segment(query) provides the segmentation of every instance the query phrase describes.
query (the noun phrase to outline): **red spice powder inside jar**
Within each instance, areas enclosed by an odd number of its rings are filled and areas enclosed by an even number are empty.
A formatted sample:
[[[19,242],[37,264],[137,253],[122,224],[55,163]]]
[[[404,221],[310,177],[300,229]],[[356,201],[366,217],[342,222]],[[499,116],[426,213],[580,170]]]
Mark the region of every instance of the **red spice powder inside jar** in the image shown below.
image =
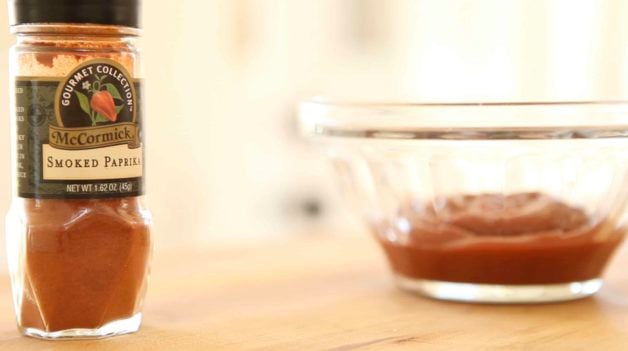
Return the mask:
[[[149,226],[142,214],[141,204],[133,199],[89,200],[25,200],[25,212],[27,216],[25,259],[25,283],[20,314],[21,327],[53,331],[77,328],[97,328],[113,321],[130,318],[139,312],[146,285],[147,266],[150,250]]]

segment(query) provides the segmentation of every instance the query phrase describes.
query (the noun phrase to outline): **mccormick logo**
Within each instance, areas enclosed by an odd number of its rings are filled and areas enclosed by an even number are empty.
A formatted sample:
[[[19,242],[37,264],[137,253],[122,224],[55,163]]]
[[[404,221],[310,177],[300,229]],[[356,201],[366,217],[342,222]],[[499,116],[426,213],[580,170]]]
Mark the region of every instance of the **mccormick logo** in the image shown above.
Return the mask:
[[[86,149],[103,147],[124,144],[128,144],[130,148],[134,148],[139,147],[139,130],[134,123],[118,123],[113,126],[102,126],[83,128],[61,128],[53,126],[49,126],[49,143],[52,147],[60,149]]]
[[[113,60],[103,59],[98,59],[85,62],[72,71],[58,87],[55,99],[55,110],[57,126],[49,125],[49,145],[58,149],[89,149],[123,144],[127,144],[131,148],[140,147],[140,130],[137,126],[137,102],[135,88],[128,72],[119,64]]]

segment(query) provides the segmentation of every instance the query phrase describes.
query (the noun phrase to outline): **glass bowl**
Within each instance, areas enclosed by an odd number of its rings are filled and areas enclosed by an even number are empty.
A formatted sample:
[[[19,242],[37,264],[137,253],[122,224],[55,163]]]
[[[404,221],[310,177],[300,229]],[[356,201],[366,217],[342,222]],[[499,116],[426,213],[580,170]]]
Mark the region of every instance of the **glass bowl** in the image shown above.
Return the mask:
[[[357,103],[310,100],[299,106],[302,130],[322,146],[332,163],[344,188],[381,245],[400,287],[437,299],[493,303],[527,303],[571,300],[592,295],[601,288],[603,271],[627,232],[625,211],[628,199],[628,102],[467,103],[433,104]]]

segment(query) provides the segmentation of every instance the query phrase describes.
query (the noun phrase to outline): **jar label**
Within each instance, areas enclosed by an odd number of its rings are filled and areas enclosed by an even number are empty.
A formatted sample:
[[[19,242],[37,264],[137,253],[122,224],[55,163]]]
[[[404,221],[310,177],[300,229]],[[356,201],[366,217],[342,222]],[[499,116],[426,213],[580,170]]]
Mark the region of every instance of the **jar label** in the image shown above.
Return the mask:
[[[19,197],[34,198],[96,198],[137,196],[143,194],[144,155],[142,137],[140,102],[140,82],[132,79],[128,72],[118,62],[107,59],[96,59],[84,62],[65,77],[17,77],[15,84],[16,150],[17,188]]]

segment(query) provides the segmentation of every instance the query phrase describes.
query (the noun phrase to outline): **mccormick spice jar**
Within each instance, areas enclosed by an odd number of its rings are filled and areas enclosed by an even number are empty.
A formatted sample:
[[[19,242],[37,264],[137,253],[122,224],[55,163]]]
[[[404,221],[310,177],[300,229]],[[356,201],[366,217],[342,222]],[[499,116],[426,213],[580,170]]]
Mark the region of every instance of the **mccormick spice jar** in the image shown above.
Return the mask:
[[[11,104],[14,184],[12,205],[7,220],[7,246],[15,309],[19,330],[26,335],[50,339],[102,337],[138,331],[141,320],[141,308],[146,288],[150,250],[150,215],[144,203],[144,156],[141,70],[137,48],[139,0],[9,0],[11,30],[18,38],[11,51]]]

